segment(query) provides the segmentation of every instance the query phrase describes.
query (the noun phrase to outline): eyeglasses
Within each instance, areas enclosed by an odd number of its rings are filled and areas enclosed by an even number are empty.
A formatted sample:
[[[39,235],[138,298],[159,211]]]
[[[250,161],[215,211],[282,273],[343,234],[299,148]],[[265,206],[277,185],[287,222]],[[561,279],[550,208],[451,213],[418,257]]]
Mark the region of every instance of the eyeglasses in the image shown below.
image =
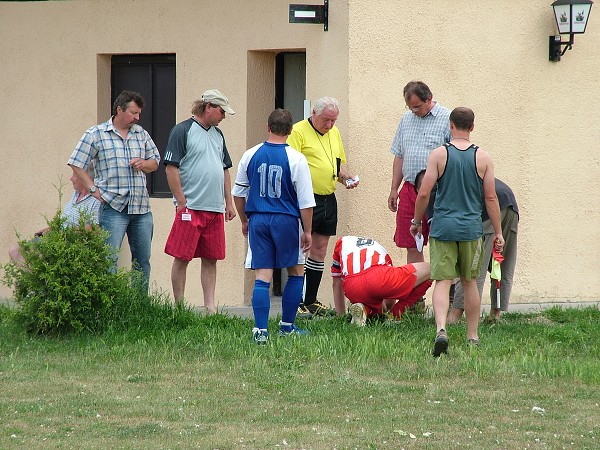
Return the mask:
[[[416,112],[420,110],[426,103],[427,102],[424,102],[419,105],[414,107],[410,107],[407,105],[405,105],[406,110],[407,109],[409,109],[413,112]]]

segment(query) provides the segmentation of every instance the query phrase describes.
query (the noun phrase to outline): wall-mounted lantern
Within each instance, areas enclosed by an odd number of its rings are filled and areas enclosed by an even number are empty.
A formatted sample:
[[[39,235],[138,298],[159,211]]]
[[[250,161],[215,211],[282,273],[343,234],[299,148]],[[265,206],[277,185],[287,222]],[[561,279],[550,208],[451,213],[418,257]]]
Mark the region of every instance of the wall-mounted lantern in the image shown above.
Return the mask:
[[[567,49],[571,49],[574,42],[574,34],[582,34],[585,32],[588,19],[593,2],[590,0],[556,0],[552,5],[557,25],[559,35],[549,37],[549,61],[560,61],[562,55],[564,55]],[[569,33],[569,41],[563,42],[560,35]],[[564,48],[561,52],[562,45]]]

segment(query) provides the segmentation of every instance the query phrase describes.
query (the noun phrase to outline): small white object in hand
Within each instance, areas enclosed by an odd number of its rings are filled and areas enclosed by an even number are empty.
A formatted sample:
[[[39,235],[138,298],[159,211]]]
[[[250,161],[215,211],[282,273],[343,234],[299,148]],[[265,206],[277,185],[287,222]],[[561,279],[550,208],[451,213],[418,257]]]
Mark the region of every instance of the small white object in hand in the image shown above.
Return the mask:
[[[422,252],[424,241],[424,239],[422,233],[417,233],[415,236],[415,240],[418,252]]]
[[[356,176],[354,178],[350,178],[346,179],[346,186],[351,186],[357,184],[359,181],[360,180],[358,175],[354,175]]]

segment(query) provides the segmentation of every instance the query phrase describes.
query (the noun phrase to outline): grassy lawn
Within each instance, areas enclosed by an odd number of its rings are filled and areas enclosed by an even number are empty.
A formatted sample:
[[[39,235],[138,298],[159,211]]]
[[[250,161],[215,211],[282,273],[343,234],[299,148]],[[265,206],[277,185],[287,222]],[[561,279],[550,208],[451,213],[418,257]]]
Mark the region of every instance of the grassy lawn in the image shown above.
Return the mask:
[[[0,449],[21,448],[172,448],[322,449],[481,448],[600,449],[600,311],[596,309],[552,309],[536,314],[507,314],[500,324],[480,326],[481,348],[466,348],[464,323],[449,328],[450,352],[435,360],[430,354],[434,335],[434,321],[418,316],[407,316],[393,327],[377,322],[361,330],[340,319],[304,321],[299,324],[311,331],[311,336],[278,338],[276,321],[270,322],[272,337],[267,346],[256,346],[251,339],[252,320],[222,316],[198,317],[171,328],[133,327],[127,331],[58,339],[29,337],[8,320],[12,310],[0,307]]]

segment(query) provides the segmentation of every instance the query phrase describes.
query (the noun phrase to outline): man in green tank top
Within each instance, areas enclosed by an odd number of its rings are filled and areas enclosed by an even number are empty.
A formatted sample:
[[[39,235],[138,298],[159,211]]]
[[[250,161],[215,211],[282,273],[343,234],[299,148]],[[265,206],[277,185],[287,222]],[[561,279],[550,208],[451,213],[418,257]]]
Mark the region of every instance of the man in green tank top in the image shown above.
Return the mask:
[[[437,331],[432,354],[437,357],[448,350],[448,337],[446,331],[450,287],[454,278],[460,277],[464,292],[464,304],[467,326],[467,345],[479,345],[478,328],[480,308],[480,299],[476,283],[482,260],[482,240],[483,232],[481,216],[483,206],[482,195],[485,200],[485,206],[494,229],[496,250],[501,251],[504,243],[500,221],[500,211],[495,189],[493,164],[489,154],[470,142],[470,134],[474,126],[474,113],[470,108],[460,107],[454,109],[450,115],[450,129],[452,138],[450,142],[433,150],[428,159],[427,168],[420,187],[415,206],[415,212],[410,231],[413,236],[421,231],[421,221],[428,204],[432,188],[437,182],[437,191],[430,234],[431,279],[436,280],[433,296],[433,305]]]

